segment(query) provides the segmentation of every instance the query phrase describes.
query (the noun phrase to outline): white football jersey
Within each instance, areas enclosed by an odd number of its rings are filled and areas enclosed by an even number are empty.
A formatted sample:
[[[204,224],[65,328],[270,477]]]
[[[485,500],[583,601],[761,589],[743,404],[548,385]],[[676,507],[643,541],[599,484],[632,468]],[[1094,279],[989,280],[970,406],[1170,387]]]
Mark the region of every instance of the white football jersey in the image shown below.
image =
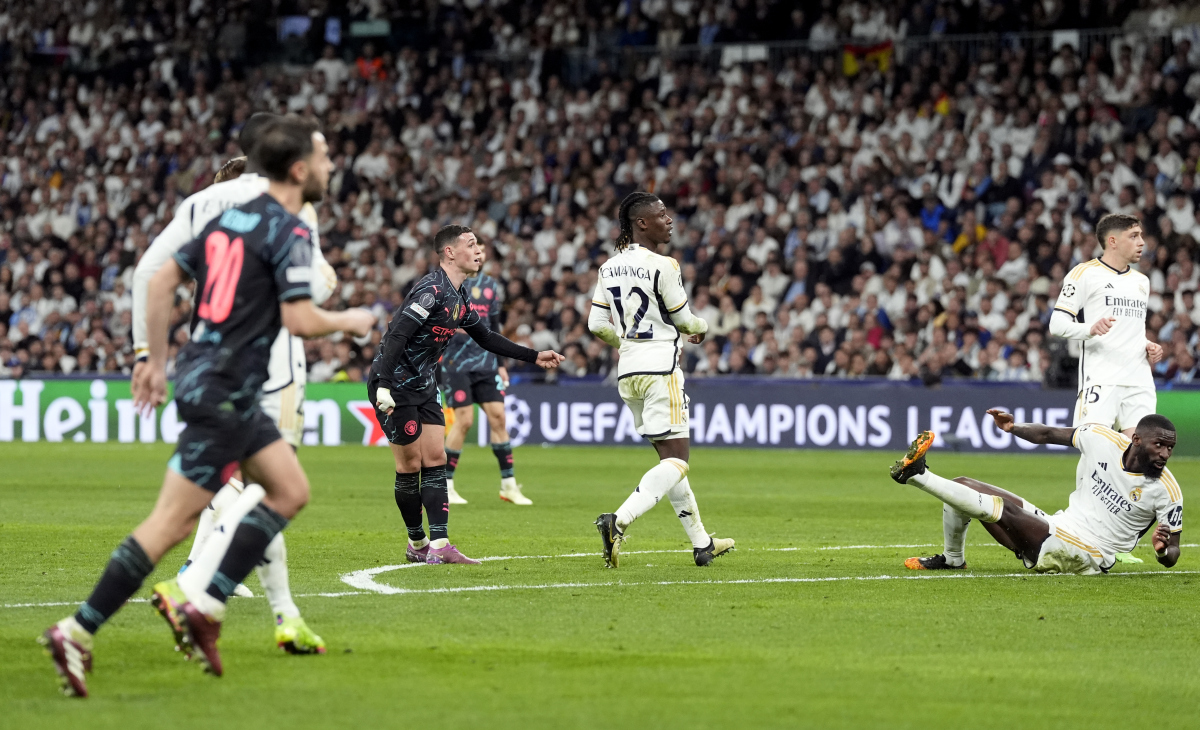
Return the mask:
[[[1075,429],[1073,444],[1082,452],[1077,468],[1076,490],[1070,495],[1069,507],[1058,515],[1066,520],[1068,534],[1077,532],[1080,540],[1099,549],[1104,555],[1104,565],[1112,565],[1115,554],[1132,551],[1143,534],[1152,533],[1158,524],[1166,524],[1173,534],[1182,530],[1182,493],[1177,481],[1167,468],[1157,480],[1144,474],[1124,471],[1122,458],[1131,441],[1122,434],[1099,424],[1086,424]]]
[[[615,323],[615,336],[619,341],[618,378],[641,374],[671,374],[677,366],[680,349],[680,332],[695,334],[707,331],[707,324],[690,312],[679,266],[674,259],[650,251],[637,244],[631,244],[600,267],[588,327],[599,335],[604,324]]]
[[[1117,321],[1107,333],[1082,341],[1079,365],[1079,391],[1094,385],[1115,385],[1154,388],[1152,372],[1146,351],[1146,322],[1148,302],[1149,280],[1145,275],[1131,267],[1120,273],[1097,258],[1077,266],[1067,275],[1055,307],[1080,322],[1092,323],[1103,317],[1113,317]]]
[[[200,235],[209,222],[228,209],[251,201],[268,191],[269,181],[256,173],[245,173],[235,179],[212,185],[186,198],[176,211],[173,219],[154,240],[139,262],[134,272],[132,327],[135,350],[140,354],[147,350],[146,315],[148,284],[155,274],[180,248]],[[282,329],[279,337],[273,345],[267,382],[263,388],[268,392],[282,388],[304,373],[294,373],[297,363],[304,369],[305,363],[302,340],[298,338],[292,343],[285,342],[292,336]],[[299,216],[312,230],[313,254],[311,285],[314,303],[319,304],[327,300],[336,284],[331,269],[321,255],[315,210],[309,203],[301,209]]]

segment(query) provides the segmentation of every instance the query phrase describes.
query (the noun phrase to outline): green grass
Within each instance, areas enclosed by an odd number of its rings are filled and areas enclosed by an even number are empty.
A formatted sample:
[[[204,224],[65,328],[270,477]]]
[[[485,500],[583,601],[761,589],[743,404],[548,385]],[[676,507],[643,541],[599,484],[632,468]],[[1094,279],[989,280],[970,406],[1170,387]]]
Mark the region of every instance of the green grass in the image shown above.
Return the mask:
[[[288,657],[275,649],[266,601],[233,599],[222,643],[227,676],[214,680],[174,654],[167,629],[145,603],[130,604],[98,635],[90,700],[59,697],[50,665],[32,639],[73,607],[0,607],[0,728],[326,727],[526,728],[875,727],[884,728],[1195,727],[1200,693],[1200,627],[1196,606],[1200,575],[1163,575],[1148,548],[1138,548],[1147,565],[1096,578],[1034,576],[972,525],[966,577],[906,580],[846,580],[874,576],[912,577],[901,560],[940,548],[940,504],[886,477],[893,454],[698,450],[693,451],[691,479],[708,529],[738,539],[738,550],[701,571],[684,551],[628,555],[619,571],[607,571],[598,556],[495,561],[479,566],[421,567],[379,574],[378,583],[411,589],[481,586],[529,586],[493,591],[296,598],[308,621],[330,644],[324,657]],[[0,605],[85,599],[112,549],[150,509],[170,448],[162,446],[0,444]],[[517,449],[517,473],[536,506],[521,510],[496,499],[497,469],[490,451],[468,446],[456,482],[472,504],[452,510],[451,537],[470,556],[560,555],[598,550],[592,519],[618,506],[654,458],[649,448]],[[391,456],[382,448],[305,448],[300,454],[314,487],[312,504],[287,531],[293,589],[297,594],[346,593],[345,572],[403,562],[403,529],[393,501]],[[1065,506],[1074,475],[1073,456],[958,456],[938,454],[930,462],[946,477],[964,473],[1017,491],[1050,512]],[[634,525],[627,551],[674,551],[688,547],[670,507],[663,504]],[[139,595],[180,565],[190,541],[169,555]],[[1200,461],[1180,461],[1171,466],[1184,488],[1200,479]],[[1196,550],[1186,550],[1174,572],[1200,571]],[[819,550],[829,546],[906,544],[930,547]],[[774,578],[831,579],[820,582],[762,582]]]

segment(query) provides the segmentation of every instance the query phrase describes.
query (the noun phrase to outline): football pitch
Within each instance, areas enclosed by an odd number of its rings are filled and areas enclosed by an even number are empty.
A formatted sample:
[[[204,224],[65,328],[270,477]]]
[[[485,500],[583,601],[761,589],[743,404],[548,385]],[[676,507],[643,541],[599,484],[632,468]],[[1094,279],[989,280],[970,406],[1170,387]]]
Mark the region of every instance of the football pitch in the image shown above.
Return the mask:
[[[301,458],[313,484],[313,500],[286,532],[293,591],[307,621],[329,644],[326,656],[292,657],[273,647],[270,611],[253,574],[246,582],[260,597],[231,600],[221,646],[226,676],[212,679],[174,653],[168,628],[144,601],[153,582],[175,573],[191,540],[168,555],[137,596],[98,636],[89,700],[63,699],[35,636],[86,597],[114,547],[151,509],[170,446],[43,444],[0,444],[0,728],[332,728],[336,727],[553,728],[847,727],[852,728],[1196,727],[1200,699],[1200,548],[1186,548],[1175,570],[1160,569],[1147,543],[1135,553],[1147,562],[1093,578],[1032,575],[973,523],[968,536],[968,572],[907,572],[903,558],[941,551],[941,504],[921,491],[892,483],[886,471],[896,454],[693,449],[691,478],[707,529],[737,540],[737,550],[702,570],[694,566],[682,528],[665,500],[632,527],[620,570],[605,569],[592,520],[619,505],[654,459],[650,448],[518,448],[517,476],[536,505],[521,509],[497,500],[497,467],[490,450],[468,446],[455,481],[470,505],[451,508],[450,539],[482,566],[404,566],[404,530],[393,500],[393,468],[388,450],[351,447],[301,449]],[[1049,512],[1065,507],[1074,478],[1075,456],[967,456],[933,452],[930,466],[945,476],[970,475],[1025,495]],[[1170,466],[1185,490],[1200,480],[1200,461],[1177,459]]]

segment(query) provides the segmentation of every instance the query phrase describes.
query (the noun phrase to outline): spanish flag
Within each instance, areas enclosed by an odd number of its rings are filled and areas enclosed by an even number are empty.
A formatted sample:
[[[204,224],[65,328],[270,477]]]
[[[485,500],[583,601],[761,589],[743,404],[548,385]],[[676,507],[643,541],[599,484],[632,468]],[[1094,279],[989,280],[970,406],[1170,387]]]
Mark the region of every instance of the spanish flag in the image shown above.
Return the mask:
[[[893,44],[890,40],[885,42],[868,46],[860,46],[847,44],[843,46],[843,72],[845,76],[855,76],[860,72],[862,64],[866,61],[873,61],[880,71],[887,71],[890,65],[894,49]]]

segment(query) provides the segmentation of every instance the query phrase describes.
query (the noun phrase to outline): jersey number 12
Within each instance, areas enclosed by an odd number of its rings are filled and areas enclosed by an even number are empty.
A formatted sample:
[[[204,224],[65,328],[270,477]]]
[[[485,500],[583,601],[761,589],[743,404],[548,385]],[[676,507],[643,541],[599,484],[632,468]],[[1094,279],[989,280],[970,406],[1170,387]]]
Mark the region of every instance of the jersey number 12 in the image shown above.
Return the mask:
[[[653,339],[653,327],[652,323],[647,323],[645,331],[638,331],[648,310],[650,302],[650,296],[640,288],[635,286],[630,288],[630,296],[639,298],[640,302],[633,314],[632,324],[625,328],[625,314],[621,287],[609,287],[617,314],[623,330],[625,339],[634,340]]]
[[[237,286],[242,268],[244,256],[243,238],[239,237],[231,241],[225,232],[218,230],[211,233],[205,241],[207,268],[206,280],[198,308],[198,317],[216,324],[227,320],[231,311]]]

